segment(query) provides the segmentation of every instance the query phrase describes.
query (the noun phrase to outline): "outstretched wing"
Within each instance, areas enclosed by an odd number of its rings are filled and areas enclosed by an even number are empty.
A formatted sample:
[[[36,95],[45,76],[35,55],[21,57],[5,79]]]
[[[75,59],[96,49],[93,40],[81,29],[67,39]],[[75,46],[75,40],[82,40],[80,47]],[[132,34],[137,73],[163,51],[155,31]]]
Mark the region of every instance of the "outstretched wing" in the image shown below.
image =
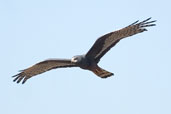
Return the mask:
[[[56,68],[60,68],[71,67],[77,66],[73,63],[71,63],[71,60],[65,59],[61,60],[63,59],[59,60],[61,59],[53,59],[49,60],[46,60],[36,64],[26,69],[21,71],[22,72],[16,75],[12,77],[14,77],[14,81],[13,79],[14,83],[16,80],[18,84],[21,80],[23,80],[22,83],[23,85],[27,80],[28,79],[34,76],[45,72]]]
[[[122,39],[126,37],[128,37],[136,34],[139,33],[146,31],[148,30],[145,27],[155,26],[154,22],[157,22],[155,21],[148,21],[152,18],[149,18],[143,21],[138,23],[138,21],[137,21],[126,27],[117,31],[112,32],[100,37],[100,39],[99,37],[91,48],[86,55],[86,57],[95,59],[96,62],[98,63],[101,57],[105,54]]]

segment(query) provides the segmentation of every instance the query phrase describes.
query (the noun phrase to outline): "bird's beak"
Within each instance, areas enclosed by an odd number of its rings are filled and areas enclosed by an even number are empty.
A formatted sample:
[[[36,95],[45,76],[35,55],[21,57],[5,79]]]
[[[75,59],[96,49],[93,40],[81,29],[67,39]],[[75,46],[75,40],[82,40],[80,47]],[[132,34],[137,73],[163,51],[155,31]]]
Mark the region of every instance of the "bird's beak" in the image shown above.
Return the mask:
[[[77,63],[77,60],[75,58],[71,58],[71,62],[73,63]]]

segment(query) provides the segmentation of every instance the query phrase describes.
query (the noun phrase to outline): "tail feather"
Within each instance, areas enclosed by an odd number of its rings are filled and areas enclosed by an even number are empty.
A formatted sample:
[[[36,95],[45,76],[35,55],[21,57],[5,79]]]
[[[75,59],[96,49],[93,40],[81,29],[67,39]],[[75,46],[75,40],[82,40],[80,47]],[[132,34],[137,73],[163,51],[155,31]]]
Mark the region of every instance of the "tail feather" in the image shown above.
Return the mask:
[[[114,74],[103,69],[97,66],[95,68],[91,70],[91,71],[97,75],[98,76],[102,78],[106,78],[111,76],[114,75]]]

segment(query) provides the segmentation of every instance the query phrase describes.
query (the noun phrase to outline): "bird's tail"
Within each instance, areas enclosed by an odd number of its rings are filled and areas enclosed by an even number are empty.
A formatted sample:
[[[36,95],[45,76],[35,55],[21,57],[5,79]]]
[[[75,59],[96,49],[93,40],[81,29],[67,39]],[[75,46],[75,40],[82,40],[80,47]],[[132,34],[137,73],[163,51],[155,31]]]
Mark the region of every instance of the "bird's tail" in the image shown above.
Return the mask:
[[[106,78],[111,76],[114,75],[114,74],[103,69],[98,66],[97,66],[94,68],[90,70],[98,76],[102,78]]]

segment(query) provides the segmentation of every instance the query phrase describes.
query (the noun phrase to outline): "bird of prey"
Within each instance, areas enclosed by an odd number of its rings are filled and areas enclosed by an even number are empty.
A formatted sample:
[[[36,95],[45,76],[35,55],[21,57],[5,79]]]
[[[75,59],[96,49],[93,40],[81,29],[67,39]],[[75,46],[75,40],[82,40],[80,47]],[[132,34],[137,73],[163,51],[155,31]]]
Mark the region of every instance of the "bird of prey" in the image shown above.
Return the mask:
[[[149,20],[152,18],[149,18],[145,20],[140,22],[138,21],[135,22],[126,27],[119,30],[108,33],[100,37],[96,40],[94,44],[86,54],[80,55],[75,56],[70,59],[51,59],[40,62],[28,68],[23,70],[19,73],[18,74],[13,76],[14,78],[14,83],[15,81],[18,83],[22,81],[22,84],[24,84],[28,79],[32,77],[50,70],[58,68],[75,67],[79,67],[83,69],[92,71],[94,73],[98,76],[102,78],[106,78],[111,76],[114,74],[110,72],[103,69],[98,66],[98,64],[101,58],[114,46],[122,39],[142,32],[147,31],[146,27],[155,26],[154,22],[156,22],[156,20],[152,21]]]

